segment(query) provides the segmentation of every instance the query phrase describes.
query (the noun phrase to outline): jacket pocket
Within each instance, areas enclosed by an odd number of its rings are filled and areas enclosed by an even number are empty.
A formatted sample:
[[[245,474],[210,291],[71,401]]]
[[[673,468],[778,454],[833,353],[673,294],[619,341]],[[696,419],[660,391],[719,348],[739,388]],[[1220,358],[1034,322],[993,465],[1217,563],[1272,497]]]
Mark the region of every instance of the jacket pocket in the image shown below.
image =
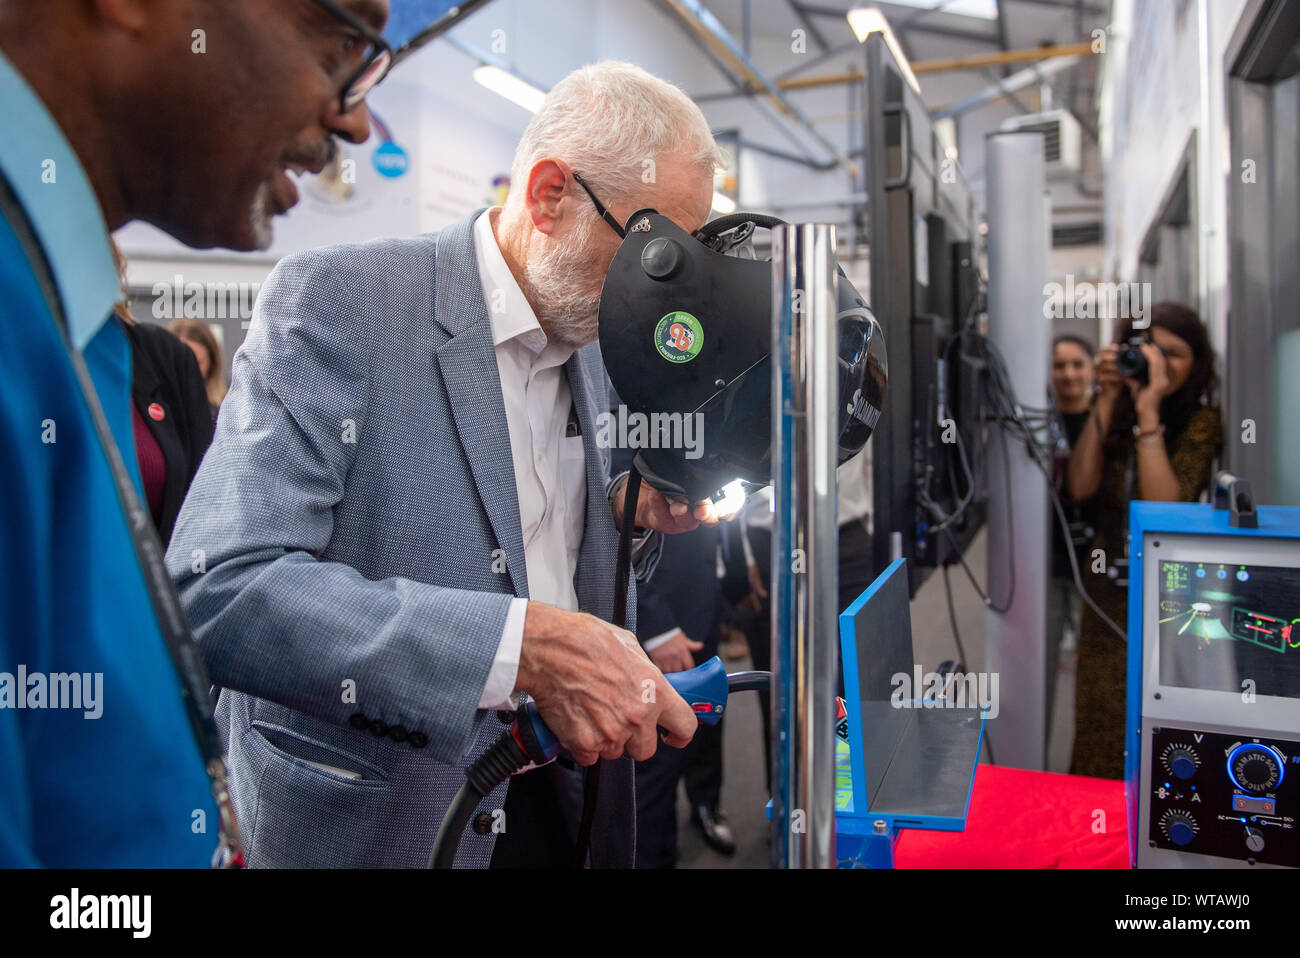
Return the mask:
[[[283,727],[255,720],[248,726],[256,738],[256,744],[264,747],[272,756],[291,763],[314,775],[322,777],[334,783],[345,783],[363,786],[382,786],[388,784],[389,776],[385,771],[370,762],[297,732],[291,731]]]

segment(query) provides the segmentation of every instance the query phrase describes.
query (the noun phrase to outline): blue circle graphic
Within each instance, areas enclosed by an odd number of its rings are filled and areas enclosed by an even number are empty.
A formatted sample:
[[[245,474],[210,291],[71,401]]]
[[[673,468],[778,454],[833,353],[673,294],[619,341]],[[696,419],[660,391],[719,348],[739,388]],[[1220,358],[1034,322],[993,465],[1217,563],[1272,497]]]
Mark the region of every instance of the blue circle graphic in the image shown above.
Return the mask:
[[[400,177],[406,173],[409,165],[409,159],[406,151],[394,142],[387,141],[377,146],[372,155],[372,162],[377,172],[386,177],[393,178]]]

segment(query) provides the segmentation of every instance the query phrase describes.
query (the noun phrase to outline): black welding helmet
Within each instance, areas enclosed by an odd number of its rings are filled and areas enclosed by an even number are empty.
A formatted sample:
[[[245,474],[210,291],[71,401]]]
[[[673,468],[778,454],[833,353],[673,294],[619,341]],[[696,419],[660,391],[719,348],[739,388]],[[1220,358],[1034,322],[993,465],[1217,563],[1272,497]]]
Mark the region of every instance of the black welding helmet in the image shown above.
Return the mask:
[[[772,281],[770,261],[758,259],[751,243],[755,229],[783,225],[783,221],[762,214],[738,213],[718,218],[692,236],[653,210],[640,210],[628,220],[624,239],[605,277],[599,309],[599,337],[606,370],[625,407],[618,419],[638,417],[640,429],[630,431],[639,449],[635,462],[645,479],[662,491],[696,500],[715,498],[735,480],[764,485],[771,483],[771,343]],[[838,277],[839,463],[861,451],[881,414],[887,381],[887,364],[883,332],[861,297],[841,270]]]

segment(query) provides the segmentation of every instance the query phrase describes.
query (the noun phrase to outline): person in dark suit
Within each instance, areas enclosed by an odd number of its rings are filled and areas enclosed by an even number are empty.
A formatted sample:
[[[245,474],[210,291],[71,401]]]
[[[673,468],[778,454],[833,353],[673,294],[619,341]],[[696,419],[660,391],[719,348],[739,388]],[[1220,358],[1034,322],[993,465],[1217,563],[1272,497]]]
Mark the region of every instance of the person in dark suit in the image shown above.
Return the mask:
[[[132,436],[144,499],[165,550],[169,541],[183,500],[213,436],[213,415],[207,412],[207,394],[202,372],[195,355],[178,337],[161,326],[137,323],[124,298],[114,306],[112,321],[119,325],[129,346],[132,367],[131,388]],[[126,289],[127,260],[111,236],[109,241],[122,289]]]
[[[720,589],[717,568],[720,527],[709,526],[665,540],[655,575],[637,587],[637,637],[652,660],[665,674],[691,668],[718,654]],[[661,749],[650,759],[637,763],[635,783],[637,807],[637,868],[671,868],[676,865],[678,828],[676,814],[677,783],[684,776],[692,823],[701,829],[708,845],[725,854],[735,853],[735,843],[720,805],[722,777],[722,724],[701,726],[685,750]]]
[[[725,597],[739,612],[739,626],[747,641],[753,670],[771,671],[771,602],[770,598],[771,544],[770,492],[764,490],[751,496],[741,512],[733,533],[727,536],[724,552],[725,575],[722,584]],[[759,691],[758,696],[761,715],[762,749],[766,787],[771,792],[771,691]]]
[[[173,334],[158,325],[122,322],[130,346],[132,361],[132,416],[136,455],[148,507],[164,547],[168,544],[186,494],[213,437],[213,421],[202,376],[192,351]]]

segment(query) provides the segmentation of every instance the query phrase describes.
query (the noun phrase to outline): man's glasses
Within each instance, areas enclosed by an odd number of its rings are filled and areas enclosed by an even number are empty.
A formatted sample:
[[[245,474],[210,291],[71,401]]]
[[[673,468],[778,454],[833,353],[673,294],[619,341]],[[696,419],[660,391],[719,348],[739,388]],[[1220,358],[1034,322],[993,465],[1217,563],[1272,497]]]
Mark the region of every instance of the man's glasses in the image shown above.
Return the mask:
[[[357,17],[330,0],[314,0],[317,4],[356,31],[369,42],[370,47],[364,60],[344,86],[340,95],[340,113],[347,113],[361,103],[372,88],[385,77],[392,65],[394,53],[391,47],[383,37],[372,30]]]
[[[580,174],[573,172],[573,178],[580,185],[590,198],[599,214],[621,238],[625,238],[626,232],[616,219],[596,196]]]

